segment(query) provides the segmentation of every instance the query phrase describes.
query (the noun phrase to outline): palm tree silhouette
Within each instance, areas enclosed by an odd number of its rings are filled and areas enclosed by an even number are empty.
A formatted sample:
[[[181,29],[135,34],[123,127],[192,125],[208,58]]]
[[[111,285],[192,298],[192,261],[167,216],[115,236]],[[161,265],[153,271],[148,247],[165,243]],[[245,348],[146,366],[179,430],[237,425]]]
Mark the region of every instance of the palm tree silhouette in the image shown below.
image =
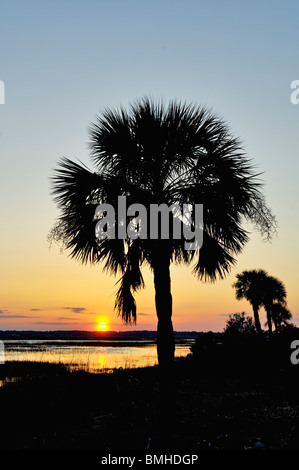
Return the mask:
[[[232,137],[224,121],[204,107],[173,101],[167,104],[145,97],[134,104],[128,109],[105,110],[89,128],[91,156],[94,172],[80,163],[76,163],[66,158],[61,160],[53,178],[53,194],[60,210],[60,215],[50,234],[52,240],[62,241],[72,257],[83,263],[103,263],[104,270],[120,276],[115,305],[116,311],[126,323],[136,322],[137,312],[134,293],[145,286],[140,268],[147,265],[153,272],[157,319],[157,348],[159,365],[166,371],[174,361],[175,345],[172,318],[172,302],[170,268],[171,262],[193,264],[193,272],[200,279],[213,282],[226,276],[249,237],[243,225],[244,220],[252,222],[264,235],[270,236],[276,222],[265,202],[258,179],[249,160],[245,155],[238,139]],[[127,196],[127,204],[139,203],[148,208],[150,204],[202,204],[204,208],[203,245],[199,250],[185,250],[183,239],[149,239],[135,238],[113,239],[105,238],[98,242],[95,236],[95,206],[100,203],[108,203],[114,206],[117,218],[117,196]]]
[[[273,307],[275,313],[275,306],[274,308],[275,303],[279,303],[281,307],[282,306],[286,307],[286,290],[284,284],[278,279],[272,276],[266,276],[263,281],[262,285],[264,292],[263,304],[267,315],[267,322],[269,334],[270,337],[272,334],[272,315]]]
[[[241,273],[236,275],[237,281],[232,285],[236,290],[236,298],[239,300],[245,299],[249,301],[252,306],[254,314],[255,325],[258,332],[262,332],[259,316],[259,308],[263,306],[266,312],[267,318],[267,324],[270,337],[272,333],[272,315],[273,311],[277,321],[283,321],[285,314],[285,319],[288,319],[288,312],[286,308],[286,290],[284,284],[278,279],[269,275],[265,270],[259,269],[261,270],[246,270]]]
[[[262,333],[261,323],[259,317],[259,310],[263,303],[264,299],[264,295],[263,282],[267,275],[266,271],[261,269],[259,270],[246,270],[241,273],[236,275],[237,281],[233,285],[236,291],[236,299],[239,300],[246,299],[251,304],[253,311],[256,330],[260,333]]]
[[[279,302],[275,302],[272,306],[271,311],[271,317],[273,321],[275,328],[275,332],[280,332],[283,325],[287,326],[291,324],[288,322],[292,319],[292,315],[290,311],[286,306],[286,305]]]

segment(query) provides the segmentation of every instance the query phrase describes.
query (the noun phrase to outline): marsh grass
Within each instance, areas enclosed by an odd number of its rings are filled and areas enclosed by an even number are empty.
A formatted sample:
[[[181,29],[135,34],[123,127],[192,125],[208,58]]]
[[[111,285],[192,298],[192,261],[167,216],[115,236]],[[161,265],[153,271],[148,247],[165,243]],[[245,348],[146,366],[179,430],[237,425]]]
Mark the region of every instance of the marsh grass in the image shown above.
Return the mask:
[[[23,362],[27,364],[30,362],[39,363],[50,363],[63,365],[70,370],[82,370],[89,372],[105,373],[119,368],[124,369],[153,366],[157,364],[156,345],[133,345],[124,344],[113,346],[102,346],[101,344],[89,345],[79,345],[68,343],[59,345],[55,344],[48,344],[44,345],[38,344],[26,344],[6,344],[5,357],[6,362]]]

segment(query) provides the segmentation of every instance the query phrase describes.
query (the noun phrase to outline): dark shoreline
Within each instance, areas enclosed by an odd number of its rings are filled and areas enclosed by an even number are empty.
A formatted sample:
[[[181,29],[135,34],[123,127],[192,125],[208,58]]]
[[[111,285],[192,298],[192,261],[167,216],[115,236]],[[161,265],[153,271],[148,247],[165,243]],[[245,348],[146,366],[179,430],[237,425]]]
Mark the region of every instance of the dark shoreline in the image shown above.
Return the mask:
[[[0,444],[0,449],[59,451],[95,451],[100,453],[120,452],[124,455],[131,453],[165,451],[175,453],[191,453],[233,451],[255,451],[259,452],[299,450],[299,367],[289,363],[289,340],[276,347],[266,342],[262,345],[234,342],[225,347],[217,342],[209,347],[199,345],[193,356],[177,359],[174,366],[174,383],[169,391],[173,396],[175,406],[169,422],[161,420],[161,409],[158,366],[135,369],[116,370],[111,373],[95,374],[83,371],[69,371],[61,364],[8,363],[0,366],[0,378],[19,375],[19,380],[0,387],[1,424],[4,431]]]
[[[56,340],[95,340],[118,340],[127,341],[136,339],[137,340],[156,340],[157,335],[156,331],[147,330],[127,331],[107,331],[103,332],[99,331],[71,330],[30,331],[28,330],[0,330],[0,340],[34,340],[47,340],[51,339]],[[190,339],[196,339],[203,332],[191,331],[175,331],[174,335],[177,340]]]
[[[63,340],[61,339],[57,340],[35,339],[37,340],[29,339],[24,339],[2,340],[7,347],[15,345],[21,346],[36,346],[36,347],[44,345],[51,346],[75,346],[73,345],[84,347],[82,346],[99,347],[115,347],[113,348],[122,347],[146,347],[151,345],[156,345],[156,339],[151,340],[151,339],[142,338],[141,340],[134,339],[122,340],[114,339],[116,340]],[[187,347],[192,345],[195,340],[189,339],[176,339],[176,346],[182,345]],[[30,340],[33,343],[29,343]]]
[[[75,345],[83,347],[83,346],[104,347],[145,347],[149,345],[155,345],[156,341],[146,340],[148,341],[129,340],[125,341],[113,340],[61,340],[63,339],[55,340],[49,340],[41,339],[37,340],[27,339],[21,339],[19,340],[15,339],[13,340],[3,340],[4,345],[10,346],[14,345],[25,346],[36,346],[36,347],[45,345],[48,346],[57,346],[61,345],[61,347],[66,346],[73,346]]]

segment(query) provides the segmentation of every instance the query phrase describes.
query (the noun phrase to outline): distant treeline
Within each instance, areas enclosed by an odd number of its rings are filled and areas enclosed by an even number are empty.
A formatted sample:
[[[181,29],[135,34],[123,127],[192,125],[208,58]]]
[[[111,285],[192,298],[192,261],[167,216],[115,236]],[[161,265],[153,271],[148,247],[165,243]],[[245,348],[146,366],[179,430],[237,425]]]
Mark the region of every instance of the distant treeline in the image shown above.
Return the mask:
[[[143,330],[135,331],[121,331],[123,332],[109,331],[105,332],[77,330],[68,330],[46,331],[29,331],[25,330],[23,331],[13,330],[0,330],[0,339],[81,339],[88,340],[103,339],[107,340],[112,339],[126,339],[149,338],[156,339],[157,334],[156,331]],[[197,338],[200,333],[195,331],[180,331],[174,333],[176,338],[192,339]]]

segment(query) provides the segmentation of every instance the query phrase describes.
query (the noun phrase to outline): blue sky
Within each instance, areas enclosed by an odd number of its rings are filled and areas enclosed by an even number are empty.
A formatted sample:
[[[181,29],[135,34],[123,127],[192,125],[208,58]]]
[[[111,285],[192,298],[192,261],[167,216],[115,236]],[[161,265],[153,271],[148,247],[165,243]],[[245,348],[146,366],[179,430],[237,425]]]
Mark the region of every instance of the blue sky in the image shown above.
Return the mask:
[[[5,84],[5,105],[0,105],[0,144],[1,166],[0,183],[2,239],[1,250],[3,283],[0,292],[12,315],[34,306],[36,276],[45,275],[46,267],[58,264],[60,270],[69,269],[73,262],[49,252],[46,237],[58,213],[49,194],[49,179],[58,159],[62,156],[79,159],[89,164],[87,128],[102,108],[126,105],[146,94],[165,99],[175,98],[207,105],[228,122],[233,133],[241,138],[245,149],[263,175],[268,202],[277,216],[279,231],[277,238],[266,248],[255,234],[238,268],[259,265],[284,280],[289,291],[290,304],[295,314],[299,313],[299,300],[295,279],[298,262],[298,150],[299,106],[290,103],[291,81],[299,79],[298,60],[298,30],[299,2],[290,0],[234,1],[154,0],[150,2],[126,0],[44,1],[1,0],[0,10],[0,78]],[[55,288],[55,279],[47,278],[52,287],[51,296],[60,296],[60,290]],[[12,285],[20,293],[11,299]],[[22,284],[30,283],[31,288],[25,289]]]

